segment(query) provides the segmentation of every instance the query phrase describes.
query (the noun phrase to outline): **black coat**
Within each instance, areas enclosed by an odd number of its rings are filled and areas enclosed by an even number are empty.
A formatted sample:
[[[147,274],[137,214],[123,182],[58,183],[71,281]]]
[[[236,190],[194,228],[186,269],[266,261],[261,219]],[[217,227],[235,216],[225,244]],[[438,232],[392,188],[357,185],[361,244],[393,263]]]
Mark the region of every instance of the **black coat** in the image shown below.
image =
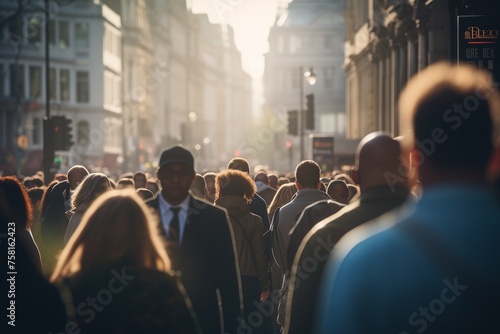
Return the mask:
[[[203,333],[221,333],[220,318],[218,303],[217,290],[220,291],[224,321],[224,333],[237,333],[238,319],[242,313],[241,287],[234,243],[230,224],[225,210],[214,206],[208,202],[191,197],[186,224],[181,245],[176,248],[170,246],[163,226],[160,222],[159,233],[167,240],[167,249],[175,270],[180,270],[182,282],[192,303],[202,329]],[[159,198],[157,197],[149,203],[152,208],[156,209],[161,221],[161,215],[159,211]]]

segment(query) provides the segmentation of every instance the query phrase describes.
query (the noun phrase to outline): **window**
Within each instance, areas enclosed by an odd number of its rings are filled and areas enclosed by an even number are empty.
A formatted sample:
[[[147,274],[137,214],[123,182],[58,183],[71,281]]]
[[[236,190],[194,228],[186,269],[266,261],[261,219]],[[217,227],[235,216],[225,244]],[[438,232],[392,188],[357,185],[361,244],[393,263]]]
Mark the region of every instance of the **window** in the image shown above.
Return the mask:
[[[29,43],[34,45],[39,46],[41,45],[42,25],[41,17],[33,15],[33,16],[27,18],[27,35]]]
[[[85,49],[89,47],[89,24],[84,22],[80,22],[75,24],[75,44],[76,48],[83,49]]]
[[[297,52],[301,50],[302,46],[302,42],[300,37],[293,35],[291,35],[290,38],[289,50],[292,54]]]
[[[10,20],[8,38],[13,41],[19,42],[23,40],[23,19],[22,17],[18,17],[11,21]]]
[[[29,96],[30,98],[39,99],[41,96],[42,76],[41,67],[39,66],[30,66],[29,69],[29,83],[30,87],[29,92]]]
[[[57,99],[57,95],[56,88],[57,90],[56,83],[56,72],[55,68],[50,68],[49,75],[49,92],[50,100],[54,101]]]
[[[25,84],[24,77],[24,66],[22,65],[10,65],[10,96],[17,97],[15,96],[24,97],[24,88]]]
[[[40,144],[40,136],[41,132],[40,125],[40,119],[38,118],[34,118],[33,121],[32,140],[34,145]]]
[[[284,38],[283,36],[279,36],[277,41],[278,47],[278,53],[284,53],[285,46],[284,45]]]
[[[333,68],[324,68],[324,87],[328,89],[333,87]]]
[[[89,102],[89,73],[87,72],[86,72],[81,71],[77,72],[77,102],[79,102],[84,103]]]
[[[56,21],[54,20],[49,20],[49,42],[51,46],[55,46],[56,44]]]
[[[60,96],[60,100],[65,102],[70,100],[70,73],[68,69],[61,69],[59,72],[59,76]]]
[[[70,46],[69,22],[67,21],[59,21],[58,25],[59,29],[59,37],[58,44],[59,48],[64,49],[69,48]]]
[[[89,124],[87,121],[79,121],[77,124],[77,136],[76,140],[77,145],[84,146],[88,146],[89,142],[90,129]]]

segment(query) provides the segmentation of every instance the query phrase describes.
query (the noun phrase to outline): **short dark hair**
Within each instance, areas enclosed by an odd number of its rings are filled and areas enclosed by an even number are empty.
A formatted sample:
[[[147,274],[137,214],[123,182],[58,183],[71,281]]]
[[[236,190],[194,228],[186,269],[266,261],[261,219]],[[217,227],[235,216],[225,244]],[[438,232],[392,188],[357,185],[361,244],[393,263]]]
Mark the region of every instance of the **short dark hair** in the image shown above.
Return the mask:
[[[435,168],[443,170],[456,169],[484,172],[488,165],[493,149],[494,120],[498,115],[498,92],[494,86],[489,73],[483,70],[464,64],[459,67],[445,63],[438,63],[430,66],[409,81],[399,100],[400,118],[400,125],[403,135],[403,146],[407,149],[415,147],[420,155],[421,163],[426,163]]]
[[[247,160],[243,158],[240,158],[236,157],[238,158],[233,158],[229,163],[227,167],[227,169],[238,170],[248,173],[250,172],[249,164]]]
[[[304,160],[297,165],[295,172],[295,177],[297,182],[304,188],[317,188],[318,184],[320,181],[320,177],[321,171],[319,165],[315,161],[311,160]]]

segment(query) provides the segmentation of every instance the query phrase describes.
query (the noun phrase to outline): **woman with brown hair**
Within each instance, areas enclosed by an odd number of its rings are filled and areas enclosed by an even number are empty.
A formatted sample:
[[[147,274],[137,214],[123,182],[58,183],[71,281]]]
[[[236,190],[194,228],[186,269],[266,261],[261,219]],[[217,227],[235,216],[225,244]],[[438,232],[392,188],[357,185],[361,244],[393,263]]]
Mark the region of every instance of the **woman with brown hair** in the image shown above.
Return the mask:
[[[108,192],[97,199],[85,213],[80,224],[62,252],[51,280],[66,285],[71,293],[76,311],[76,322],[83,332],[122,333],[199,333],[198,326],[189,300],[179,279],[170,269],[170,262],[156,229],[156,225],[146,206],[134,191],[129,189]]]
[[[64,238],[64,245],[66,245],[80,223],[84,214],[95,199],[103,193],[112,189],[111,184],[108,177],[102,173],[91,173],[85,177],[81,183],[76,187],[75,192],[71,195],[72,209],[66,213],[70,217]]]
[[[248,324],[248,318],[251,313],[256,310],[255,305],[260,301],[265,301],[269,297],[270,291],[270,287],[268,278],[267,261],[265,251],[262,219],[258,216],[251,213],[248,203],[252,200],[256,189],[255,184],[248,174],[237,170],[227,170],[217,174],[216,180],[216,197],[215,204],[225,208],[228,212],[232,227],[237,251],[243,296],[245,320]]]

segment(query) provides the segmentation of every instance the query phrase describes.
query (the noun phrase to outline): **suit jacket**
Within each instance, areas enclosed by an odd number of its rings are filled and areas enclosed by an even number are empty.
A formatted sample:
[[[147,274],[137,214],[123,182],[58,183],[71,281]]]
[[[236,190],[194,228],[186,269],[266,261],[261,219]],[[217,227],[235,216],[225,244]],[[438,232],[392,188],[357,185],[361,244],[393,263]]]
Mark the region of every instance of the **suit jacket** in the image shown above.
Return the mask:
[[[241,284],[232,229],[226,211],[205,201],[190,196],[190,201],[187,218],[181,245],[177,246],[169,243],[159,214],[159,232],[167,241],[167,251],[173,264],[173,269],[181,271],[181,278],[204,333],[222,333],[221,323],[220,319],[223,317],[224,333],[237,333],[238,319],[242,314]],[[149,202],[150,206],[158,211],[160,193],[155,199]],[[223,315],[219,311],[217,289],[220,293]]]

